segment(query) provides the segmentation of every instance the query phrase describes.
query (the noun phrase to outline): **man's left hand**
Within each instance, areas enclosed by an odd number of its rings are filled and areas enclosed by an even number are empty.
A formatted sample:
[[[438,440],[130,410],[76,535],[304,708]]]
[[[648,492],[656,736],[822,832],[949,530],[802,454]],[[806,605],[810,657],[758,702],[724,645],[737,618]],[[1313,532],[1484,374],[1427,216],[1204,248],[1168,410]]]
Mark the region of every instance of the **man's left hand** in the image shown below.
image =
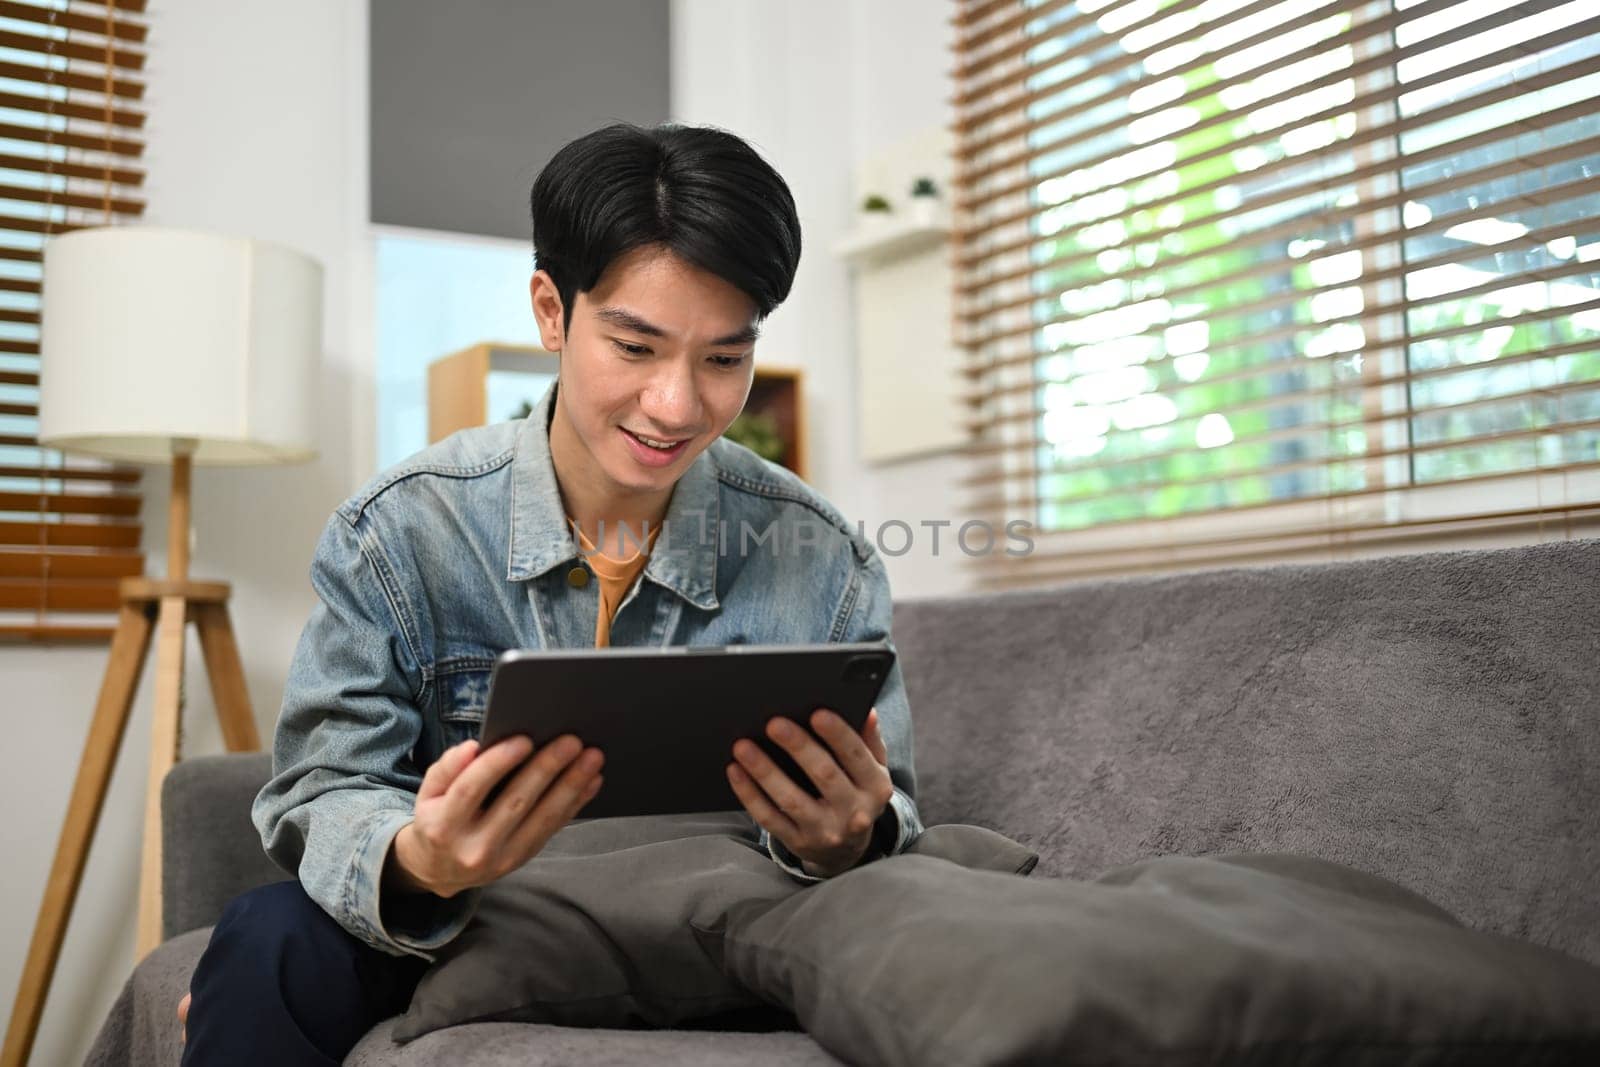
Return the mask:
[[[827,747],[795,723],[781,716],[769,719],[766,732],[807,775],[822,795],[812,798],[752,741],[743,738],[732,747],[735,761],[725,768],[731,787],[754,821],[801,859],[803,869],[813,876],[830,877],[854,867],[867,852],[875,822],[889,802],[894,789],[887,768],[887,752],[873,708],[860,734],[835,713],[818,708],[809,721]]]

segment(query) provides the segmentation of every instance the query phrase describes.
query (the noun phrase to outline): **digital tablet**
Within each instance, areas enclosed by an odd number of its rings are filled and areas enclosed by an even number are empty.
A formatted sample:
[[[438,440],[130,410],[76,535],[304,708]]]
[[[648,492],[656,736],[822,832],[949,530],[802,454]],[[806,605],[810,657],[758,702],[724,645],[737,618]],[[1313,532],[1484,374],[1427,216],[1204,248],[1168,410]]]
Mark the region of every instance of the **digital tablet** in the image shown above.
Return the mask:
[[[894,652],[884,643],[836,645],[671,647],[646,649],[516,650],[501,654],[495,665],[479,741],[482,748],[514,735],[527,735],[538,749],[568,732],[604,753],[603,786],[575,817],[585,818],[743,809],[725,774],[736,739],[751,738],[812,797],[819,792],[783,749],[766,736],[766,724],[773,716],[784,715],[817,737],[808,720],[817,707],[831,709],[860,733],[894,662]]]

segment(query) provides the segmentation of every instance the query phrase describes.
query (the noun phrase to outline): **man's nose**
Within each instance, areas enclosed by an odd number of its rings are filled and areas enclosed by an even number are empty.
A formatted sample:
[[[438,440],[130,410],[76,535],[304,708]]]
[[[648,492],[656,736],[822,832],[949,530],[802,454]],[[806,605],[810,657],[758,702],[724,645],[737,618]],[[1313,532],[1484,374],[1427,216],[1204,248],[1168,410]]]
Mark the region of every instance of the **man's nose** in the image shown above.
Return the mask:
[[[689,433],[700,429],[703,409],[692,371],[688,366],[674,365],[662,367],[649,383],[641,397],[641,409],[657,430],[666,433]]]

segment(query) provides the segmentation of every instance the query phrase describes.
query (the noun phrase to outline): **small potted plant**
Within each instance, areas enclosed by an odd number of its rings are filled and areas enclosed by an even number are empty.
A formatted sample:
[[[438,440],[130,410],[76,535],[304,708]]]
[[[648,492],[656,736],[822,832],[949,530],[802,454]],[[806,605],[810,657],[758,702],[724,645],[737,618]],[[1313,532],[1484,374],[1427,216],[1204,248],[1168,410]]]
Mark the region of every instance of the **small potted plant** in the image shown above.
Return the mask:
[[[776,419],[769,413],[748,412],[738,414],[723,435],[748,448],[762,458],[774,463],[782,463],[786,449]]]
[[[870,194],[863,200],[861,208],[864,226],[869,229],[880,229],[889,222],[892,212],[892,207],[886,198],[878,194]]]
[[[919,225],[933,225],[940,215],[940,199],[938,187],[931,177],[923,176],[915,179],[910,190],[910,216]]]

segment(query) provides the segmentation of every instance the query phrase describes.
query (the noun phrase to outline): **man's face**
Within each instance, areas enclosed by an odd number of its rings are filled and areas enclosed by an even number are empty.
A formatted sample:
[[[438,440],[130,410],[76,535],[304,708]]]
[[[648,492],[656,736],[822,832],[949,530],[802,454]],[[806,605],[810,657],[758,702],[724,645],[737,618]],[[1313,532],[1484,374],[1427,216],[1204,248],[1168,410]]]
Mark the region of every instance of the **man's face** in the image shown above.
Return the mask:
[[[546,274],[537,272],[529,288],[545,348],[561,352],[560,388],[557,399],[563,444],[574,445],[571,468],[595,488],[610,493],[654,493],[670,489],[704,449],[723,433],[742,408],[751,385],[757,325],[754,302],[736,287],[658,247],[639,248],[613,262],[592,290],[576,295],[570,326],[563,329],[559,296]]]

